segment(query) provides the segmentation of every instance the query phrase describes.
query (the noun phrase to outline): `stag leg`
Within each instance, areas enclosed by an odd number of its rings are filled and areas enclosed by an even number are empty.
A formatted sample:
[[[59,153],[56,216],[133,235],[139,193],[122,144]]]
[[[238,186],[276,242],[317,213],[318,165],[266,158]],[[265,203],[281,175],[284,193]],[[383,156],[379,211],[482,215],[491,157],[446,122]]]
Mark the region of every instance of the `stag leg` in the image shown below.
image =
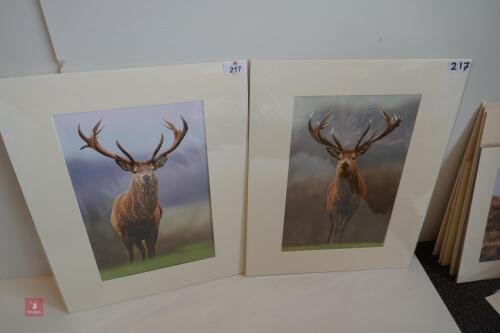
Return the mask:
[[[139,250],[141,254],[143,262],[145,259],[145,248],[142,242],[142,240],[134,240],[134,244]]]
[[[338,217],[334,220],[332,220],[332,221],[330,229],[329,239],[332,241],[328,243],[330,244],[331,243],[336,244],[340,244],[342,240],[343,228],[346,219],[343,217]]]
[[[129,263],[131,263],[134,261],[133,244],[132,240],[128,237],[127,236],[123,236],[122,240],[128,252],[129,258]]]
[[[327,244],[330,244],[331,242],[332,237],[334,229],[334,222],[332,221],[330,221],[329,234],[328,232]]]
[[[339,243],[342,243],[343,241],[343,237],[345,228],[347,225],[350,218],[348,217],[344,219],[342,224],[339,238]]]
[[[145,240],[145,241],[147,249],[148,258],[156,257],[155,256],[155,247],[157,240],[158,235],[158,231],[156,229],[153,234],[152,236]]]
[[[337,244],[341,244],[342,242],[343,234],[345,226],[347,223],[347,218],[344,217],[340,219],[338,225],[336,225],[336,229],[334,233],[334,238],[333,242]]]
[[[339,244],[341,240],[341,235],[342,231],[340,227],[341,226],[337,224],[334,228],[333,239],[333,244]]]

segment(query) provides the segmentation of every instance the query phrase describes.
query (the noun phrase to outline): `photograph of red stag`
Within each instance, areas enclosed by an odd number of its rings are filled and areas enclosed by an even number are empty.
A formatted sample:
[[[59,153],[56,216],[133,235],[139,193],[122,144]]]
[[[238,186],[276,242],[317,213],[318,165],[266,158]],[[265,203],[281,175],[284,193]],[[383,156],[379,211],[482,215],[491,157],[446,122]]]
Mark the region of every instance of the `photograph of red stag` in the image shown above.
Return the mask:
[[[78,134],[85,143],[80,149],[90,148],[104,156],[113,160],[122,169],[133,174],[131,183],[127,191],[119,195],[113,202],[110,220],[113,230],[120,236],[125,247],[128,252],[128,259],[131,264],[134,260],[134,245],[139,250],[143,261],[146,257],[151,258],[155,256],[155,248],[158,236],[159,225],[163,212],[160,204],[158,190],[158,181],[154,171],[164,166],[170,154],[177,148],[184,138],[188,130],[188,126],[185,120],[181,115],[183,127],[180,131],[170,121],[164,121],[164,126],[173,133],[173,141],[169,147],[160,153],[160,151],[164,143],[164,137],[163,133],[150,159],[146,161],[136,161],[128,151],[117,140],[116,145],[124,156],[113,153],[105,149],[98,141],[98,135],[102,132],[101,120],[95,125],[90,136],[86,136],[78,124]]]
[[[100,277],[104,281],[215,257],[210,192],[210,186],[203,100],[176,103],[98,110],[63,114],[54,116],[54,123],[67,170],[81,217],[78,222],[84,226]]]
[[[313,125],[312,120],[314,113],[313,111],[309,117],[308,128],[310,135],[320,144],[326,146],[326,150],[337,162],[334,179],[329,183],[326,199],[326,208],[330,221],[330,226],[327,238],[327,244],[334,243],[342,243],[342,238],[344,230],[349,221],[358,209],[361,199],[366,199],[366,184],[363,175],[359,172],[356,159],[367,152],[370,148],[372,144],[388,135],[400,126],[401,118],[396,115],[390,117],[381,106],[380,113],[384,119],[386,125],[385,129],[378,133],[374,131],[369,138],[366,138],[372,127],[372,123],[370,119],[366,128],[361,135],[353,149],[344,148],[337,137],[333,125],[330,132],[331,140],[326,137],[320,132],[331,124],[334,115],[334,111],[330,110],[323,119]]]
[[[294,96],[294,102],[288,171],[281,251],[299,251],[383,247],[390,227],[392,211],[395,203],[422,95],[336,95],[332,96]]]

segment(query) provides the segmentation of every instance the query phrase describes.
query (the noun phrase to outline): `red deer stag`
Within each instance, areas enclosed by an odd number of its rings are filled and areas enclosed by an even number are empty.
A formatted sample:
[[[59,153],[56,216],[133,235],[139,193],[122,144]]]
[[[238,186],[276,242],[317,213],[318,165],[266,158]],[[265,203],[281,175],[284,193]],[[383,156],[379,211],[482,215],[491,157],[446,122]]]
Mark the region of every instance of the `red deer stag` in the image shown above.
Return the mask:
[[[163,133],[150,159],[146,161],[138,162],[126,151],[117,140],[116,145],[125,157],[113,153],[102,147],[98,140],[98,136],[102,130],[100,120],[94,127],[90,137],[85,136],[78,125],[78,134],[85,143],[80,149],[90,148],[103,155],[114,160],[119,167],[125,171],[133,173],[132,181],[127,191],[121,194],[114,200],[111,215],[111,224],[113,229],[121,238],[128,252],[130,264],[134,259],[134,244],[139,250],[144,261],[146,252],[142,241],[146,244],[148,258],[155,257],[155,247],[158,236],[158,229],[162,213],[162,209],[159,202],[158,187],[158,182],[154,171],[161,167],[166,163],[168,155],[177,148],[187,133],[188,126],[185,120],[181,115],[183,128],[180,132],[172,123],[165,121],[164,126],[173,132],[173,141],[169,148],[160,153],[164,140]]]
[[[329,185],[327,195],[326,206],[330,221],[330,226],[327,240],[327,244],[331,244],[333,235],[333,243],[341,243],[344,230],[347,224],[358,208],[360,203],[361,199],[366,197],[366,190],[365,180],[358,170],[356,159],[357,158],[368,151],[372,144],[388,135],[398,127],[402,121],[396,114],[391,118],[381,107],[380,112],[386,123],[386,128],[378,134],[375,131],[368,139],[364,140],[371,128],[371,119],[358,140],[354,149],[345,149],[341,144],[332,127],[330,134],[333,141],[326,138],[321,134],[321,130],[327,127],[331,122],[333,118],[333,110],[330,110],[325,117],[314,125],[312,123],[312,119],[314,112],[309,116],[308,128],[310,135],[319,143],[326,146],[326,150],[333,158],[337,159],[336,173],[334,178]]]

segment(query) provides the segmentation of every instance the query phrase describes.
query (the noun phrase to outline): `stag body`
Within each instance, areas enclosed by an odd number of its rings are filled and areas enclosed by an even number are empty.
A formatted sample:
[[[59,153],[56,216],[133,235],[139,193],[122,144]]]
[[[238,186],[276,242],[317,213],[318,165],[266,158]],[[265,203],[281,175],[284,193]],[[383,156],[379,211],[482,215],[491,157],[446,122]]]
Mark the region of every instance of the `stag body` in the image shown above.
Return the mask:
[[[139,166],[139,171],[134,175],[128,190],[117,197],[113,203],[111,218],[111,223],[114,230],[121,238],[129,254],[129,260],[132,262],[134,258],[133,248],[134,244],[139,250],[143,260],[145,257],[145,250],[142,241],[144,241],[146,245],[148,257],[155,257],[155,245],[157,241],[159,224],[162,214],[162,209],[159,202],[157,178],[147,165]]]
[[[318,143],[325,145],[328,153],[337,160],[335,176],[329,185],[327,193],[326,206],[330,222],[327,244],[331,243],[333,237],[333,243],[341,243],[344,230],[349,221],[356,212],[361,202],[366,196],[367,188],[362,174],[358,171],[356,158],[365,153],[373,143],[381,139],[390,133],[400,125],[401,119],[397,116],[390,118],[388,114],[382,109],[380,111],[386,123],[386,128],[379,134],[373,133],[370,138],[364,140],[371,128],[371,120],[367,127],[358,140],[354,149],[344,149],[336,136],[333,127],[331,130],[331,141],[322,135],[321,130],[327,127],[333,119],[333,111],[331,110],[321,121],[314,125],[312,123],[313,112],[309,119],[308,128],[311,135]]]
[[[330,226],[327,243],[330,243],[333,235],[333,243],[340,243],[342,240],[343,231],[348,222],[357,210],[360,204],[361,200],[365,198],[366,194],[366,186],[363,176],[358,172],[356,162],[351,155],[346,152],[343,156],[339,156],[339,161],[334,179],[331,182],[328,188],[326,206],[330,221]]]
[[[98,141],[98,135],[101,131],[100,127],[101,121],[96,124],[90,137],[86,137],[78,125],[78,132],[85,144],[81,149],[90,148],[109,158],[115,160],[119,167],[125,171],[133,173],[132,181],[127,191],[121,194],[114,200],[111,215],[111,224],[113,229],[121,238],[128,252],[129,260],[132,264],[134,257],[133,245],[139,249],[143,261],[146,256],[151,257],[155,257],[155,246],[157,241],[159,225],[162,214],[158,192],[158,182],[154,171],[166,164],[168,154],[175,150],[183,139],[188,129],[186,121],[181,117],[183,124],[183,128],[180,132],[172,123],[165,121],[164,126],[173,131],[174,139],[170,147],[159,155],[164,139],[163,134],[150,160],[137,163],[130,154],[116,140],[116,145],[126,157],[121,156],[108,151],[101,146]],[[145,250],[143,242],[147,245]]]

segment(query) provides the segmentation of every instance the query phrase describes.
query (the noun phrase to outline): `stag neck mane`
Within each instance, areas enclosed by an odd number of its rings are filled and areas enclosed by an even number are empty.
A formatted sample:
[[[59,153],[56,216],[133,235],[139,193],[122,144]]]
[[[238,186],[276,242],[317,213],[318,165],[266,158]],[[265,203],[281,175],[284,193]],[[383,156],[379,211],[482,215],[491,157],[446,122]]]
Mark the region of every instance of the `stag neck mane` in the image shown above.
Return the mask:
[[[365,188],[364,179],[362,175],[356,170],[352,172],[346,173],[342,173],[342,171],[337,168],[335,177],[334,181],[337,185],[336,187],[338,192],[343,193],[349,194],[353,193],[360,194],[364,196],[366,190]]]
[[[128,197],[130,204],[130,214],[134,216],[135,219],[149,218],[153,214],[159,203],[158,188],[158,181],[154,175],[150,184],[145,184],[134,177],[132,181],[126,194]]]

